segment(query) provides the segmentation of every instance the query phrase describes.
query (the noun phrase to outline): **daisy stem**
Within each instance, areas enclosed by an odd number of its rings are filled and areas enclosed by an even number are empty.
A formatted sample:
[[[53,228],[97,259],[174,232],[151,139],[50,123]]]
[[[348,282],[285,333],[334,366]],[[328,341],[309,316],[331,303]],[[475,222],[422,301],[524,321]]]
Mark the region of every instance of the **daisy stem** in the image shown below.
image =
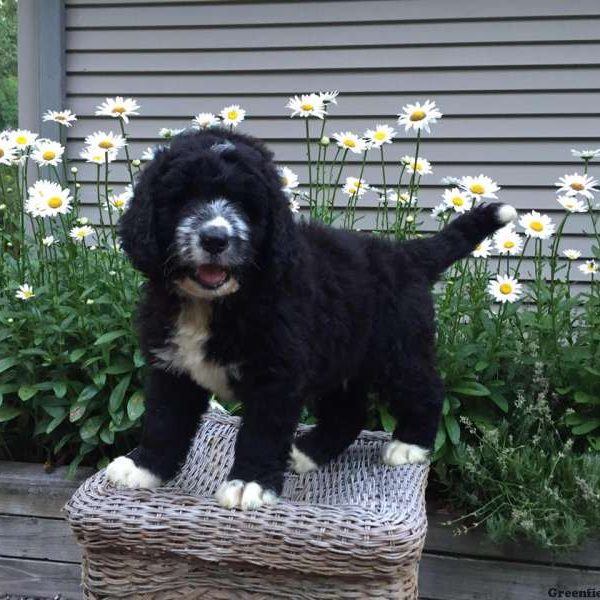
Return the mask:
[[[133,187],[134,182],[134,178],[131,163],[128,146],[128,140],[123,120],[122,118],[118,118],[123,138],[125,139],[125,144],[124,148],[126,156],[128,172],[129,172],[130,180]],[[107,157],[108,161],[108,155]]]
[[[324,170],[324,158],[323,153],[326,152],[326,148],[320,142],[323,136],[325,127],[326,119],[325,115],[322,120],[321,130],[319,135],[318,148],[317,162],[316,169],[316,183],[315,200],[315,204],[318,205],[318,201],[320,189],[319,182],[319,175],[321,172],[321,178]],[[323,193],[322,210],[323,214],[325,209],[324,195]]]
[[[399,234],[402,217],[404,213],[402,204],[399,200],[400,194],[401,184],[404,173],[407,165],[403,164],[402,168],[401,168],[396,191],[397,197],[396,208],[395,212],[394,235],[397,239],[399,236]]]
[[[96,182],[97,196],[97,200],[99,215],[101,226],[102,237],[104,242],[106,243],[106,237],[105,224],[103,216],[101,197],[100,183],[101,177],[100,166],[98,163],[97,168],[97,177]]]
[[[455,342],[461,315],[461,309],[460,311],[463,290],[466,277],[465,276],[466,271],[469,263],[470,257],[469,256],[463,261],[461,261],[460,270],[460,280],[459,285],[458,292],[456,296],[456,307],[453,326],[452,330],[451,340],[453,344]]]
[[[359,182],[357,187],[357,191],[352,202],[351,221],[351,228],[353,229],[356,222],[355,218],[355,214],[356,210],[357,200],[359,196],[359,191],[361,184],[362,179],[364,172],[368,150],[365,150],[363,156],[360,173],[358,178]]]
[[[417,137],[415,151],[414,163],[414,167],[409,186],[409,202],[408,200],[409,207],[412,202],[413,195],[414,191],[414,184],[417,172],[418,161],[420,145],[421,137],[421,132],[420,129],[417,133]]]
[[[309,210],[311,217],[315,217],[316,215],[313,209],[313,198],[312,175],[312,163],[311,159],[310,138],[309,122],[307,117],[305,120],[306,146],[307,160],[308,165],[309,191]]]
[[[384,150],[383,143],[380,147],[381,164],[382,174],[382,178],[384,197],[383,208],[384,212],[382,221],[382,225],[385,229],[385,234],[387,237],[389,230],[389,223],[388,202],[387,187],[385,167]]]
[[[333,187],[332,194],[329,204],[330,204],[332,215],[335,208],[335,199],[337,192],[339,183],[341,176],[345,163],[346,157],[348,153],[348,149],[344,149],[344,151],[341,159],[340,166],[336,180]],[[347,207],[351,207],[351,202],[349,202]]]

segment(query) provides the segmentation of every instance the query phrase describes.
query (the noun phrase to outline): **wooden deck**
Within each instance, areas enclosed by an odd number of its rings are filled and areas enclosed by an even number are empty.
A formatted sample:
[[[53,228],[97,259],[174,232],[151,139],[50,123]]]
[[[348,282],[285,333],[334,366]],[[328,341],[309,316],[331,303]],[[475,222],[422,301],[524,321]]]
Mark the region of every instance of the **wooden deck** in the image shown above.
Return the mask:
[[[597,537],[579,551],[554,561],[550,555],[520,544],[513,544],[500,547],[484,541],[484,536],[478,532],[456,537],[440,523],[448,519],[448,515],[432,511],[429,516],[429,528],[426,545],[420,568],[420,598],[430,600],[537,600],[550,597],[548,591],[552,588],[571,591],[592,588],[600,591],[600,541]],[[0,462],[0,599],[3,594],[52,597],[58,594],[65,599],[81,598],[79,583],[81,554],[61,513],[61,508],[78,483],[64,481],[64,471],[60,470],[50,475],[43,473],[39,465]]]

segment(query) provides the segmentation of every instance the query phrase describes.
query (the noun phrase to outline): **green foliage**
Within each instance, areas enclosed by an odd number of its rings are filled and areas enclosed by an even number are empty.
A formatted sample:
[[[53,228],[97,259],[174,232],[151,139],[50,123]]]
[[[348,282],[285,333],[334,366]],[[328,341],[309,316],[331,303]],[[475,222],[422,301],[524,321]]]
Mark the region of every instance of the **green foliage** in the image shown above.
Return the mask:
[[[519,390],[509,413],[494,426],[487,424],[476,424],[466,417],[459,417],[469,436],[469,442],[459,444],[456,448],[456,465],[448,471],[447,482],[454,502],[470,512],[457,522],[464,523],[458,532],[484,524],[492,540],[499,542],[523,537],[541,546],[558,550],[568,549],[579,544],[600,527],[600,461],[597,454],[579,454],[573,450],[573,438],[564,436],[557,424],[561,422],[565,412],[561,399],[550,391],[550,382],[541,364],[533,367],[532,380],[526,390]]]
[[[1,0],[0,5],[0,128],[16,126],[18,118],[17,111],[17,5],[16,0]]]

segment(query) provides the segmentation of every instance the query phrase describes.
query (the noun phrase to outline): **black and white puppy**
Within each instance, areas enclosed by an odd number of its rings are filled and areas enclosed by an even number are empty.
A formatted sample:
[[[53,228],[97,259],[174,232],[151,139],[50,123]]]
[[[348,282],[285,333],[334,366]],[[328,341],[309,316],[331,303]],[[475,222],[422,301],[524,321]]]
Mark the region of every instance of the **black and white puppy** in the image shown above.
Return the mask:
[[[120,224],[123,247],[135,266],[147,277],[138,320],[140,342],[149,366],[146,389],[146,409],[140,446],[127,456],[115,459],[106,470],[110,481],[126,487],[156,487],[173,476],[181,465],[211,394],[243,403],[243,419],[235,447],[235,458],[229,477],[216,494],[221,506],[251,509],[277,500],[288,460],[297,473],[316,469],[346,449],[365,425],[368,393],[376,392],[399,423],[383,453],[383,461],[391,466],[424,461],[434,441],[443,397],[442,383],[435,369],[433,283],[447,267],[473,250],[485,238],[517,216],[512,206],[495,204],[475,208],[432,237],[399,243],[313,224],[295,224],[271,153],[257,139],[219,129],[180,134],[145,167],[135,188],[134,197]],[[311,406],[318,420],[315,429],[292,441],[304,404]]]

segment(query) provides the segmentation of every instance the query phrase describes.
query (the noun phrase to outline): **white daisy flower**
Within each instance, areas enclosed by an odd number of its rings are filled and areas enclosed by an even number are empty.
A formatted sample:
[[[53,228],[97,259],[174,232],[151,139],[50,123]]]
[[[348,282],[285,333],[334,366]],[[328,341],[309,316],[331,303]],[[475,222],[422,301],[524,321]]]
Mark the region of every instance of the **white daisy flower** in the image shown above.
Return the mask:
[[[10,132],[10,140],[16,148],[22,149],[26,149],[34,144],[38,136],[39,135],[28,130],[20,129]]]
[[[44,180],[40,180],[28,189],[28,198],[25,204],[25,211],[35,217],[53,217],[59,214],[67,214],[72,208],[71,204],[72,200],[69,188],[63,188],[57,183]]]
[[[597,192],[598,190],[595,186],[599,183],[589,175],[574,173],[572,174],[567,174],[559,178],[555,185],[558,186],[558,193],[562,192],[568,195],[573,195],[580,194],[590,199],[593,199],[593,192]]]
[[[579,200],[574,196],[570,196],[565,196],[557,197],[557,201],[569,212],[574,213],[583,213],[588,211],[588,206],[583,201]]]
[[[563,249],[563,254],[567,259],[572,260],[576,260],[580,258],[581,256],[581,252],[577,250],[573,249],[565,249],[564,251]]]
[[[35,144],[35,148],[31,155],[32,159],[41,166],[51,165],[55,166],[62,162],[62,157],[64,152],[64,148],[60,143],[45,139],[38,139]]]
[[[82,226],[78,226],[74,227],[70,230],[69,234],[72,239],[76,241],[84,241],[88,237],[93,235],[94,231],[92,227],[88,225],[84,225]]]
[[[438,219],[450,208],[443,202],[434,207],[431,212],[431,217],[434,219]]]
[[[358,154],[362,153],[366,148],[366,142],[354,133],[350,132],[342,132],[331,135],[336,141],[338,146],[344,149],[352,152]]]
[[[319,92],[318,95],[322,102],[326,103],[330,103],[337,104],[337,98],[339,94],[338,90],[333,90],[331,91]]]
[[[16,157],[15,152],[16,152],[16,148],[13,142],[9,140],[4,138],[0,138],[0,164],[11,165]]]
[[[508,275],[503,276],[498,276],[488,284],[488,292],[493,296],[496,301],[504,303],[507,302],[512,303],[519,299],[522,291],[521,288],[521,284],[515,279]]]
[[[125,98],[118,96],[115,98],[106,98],[105,102],[99,105],[95,113],[98,116],[109,116],[115,118],[121,118],[125,123],[129,123],[129,116],[140,114],[137,112],[140,107],[136,100],[132,98]]]
[[[311,94],[304,94],[300,96],[296,96],[289,98],[286,107],[292,110],[291,118],[297,116],[306,118],[313,116],[323,120],[326,112],[326,106],[324,100],[318,95],[313,93]]]
[[[519,219],[519,223],[525,230],[526,235],[534,238],[543,239],[547,239],[555,232],[555,226],[547,215],[543,215],[533,209],[530,213],[526,213]]]
[[[473,204],[473,199],[469,193],[456,187],[449,190],[445,190],[443,194],[443,199],[446,205],[458,213],[464,213],[471,209]]]
[[[586,260],[583,264],[579,265],[578,269],[583,273],[589,275],[593,275],[597,274],[600,270],[600,265],[594,260]]]
[[[361,197],[365,193],[369,186],[364,179],[360,179],[355,177],[347,177],[344,185],[342,189],[343,193],[349,196],[355,196]]]
[[[86,146],[100,152],[113,152],[118,153],[118,150],[122,148],[126,145],[126,141],[124,137],[118,134],[114,134],[113,132],[105,132],[99,131],[85,137],[85,142]]]
[[[43,245],[47,247],[49,247],[59,242],[55,239],[53,235],[50,235],[45,237],[41,240]]]
[[[19,286],[19,287],[15,295],[16,298],[25,301],[26,301],[36,296],[35,295],[33,289],[29,284],[23,284]]]
[[[461,178],[452,176],[446,176],[442,178],[441,177],[440,182],[443,185],[461,186]]]
[[[278,173],[280,177],[282,188],[285,192],[291,192],[291,190],[297,188],[299,184],[299,182],[297,174],[287,167],[283,166],[278,168]]]
[[[147,147],[142,154],[141,159],[141,160],[146,161],[148,161],[153,160],[155,153],[155,148],[153,147]]]
[[[581,150],[571,149],[571,153],[574,157],[582,159],[588,161],[594,159],[600,155],[600,148],[596,149],[587,149]]]
[[[396,190],[391,190],[387,192],[388,201],[397,203],[402,204],[408,204],[409,202],[416,203],[417,201],[417,197],[413,195],[412,200],[409,192],[401,192],[399,194]]]
[[[76,219],[76,222],[80,225],[85,225],[89,223],[89,219],[86,217],[80,217]]]
[[[193,118],[192,121],[193,125],[202,129],[207,129],[219,125],[220,121],[219,117],[209,112],[203,112],[205,113],[200,113]]]
[[[428,100],[422,103],[408,104],[402,108],[402,112],[398,116],[398,125],[405,125],[405,130],[414,129],[415,131],[424,130],[430,134],[430,125],[433,124],[442,117],[442,114],[436,106],[435,102]]]
[[[488,258],[491,253],[492,241],[486,238],[478,245],[476,247],[471,254],[476,258]]]
[[[186,130],[183,128],[176,129],[174,128],[161,128],[158,133],[161,138],[169,139],[181,133]]]
[[[131,196],[127,192],[123,192],[120,194],[114,194],[109,197],[105,207],[108,210],[115,210],[119,212],[125,211],[128,207]]]
[[[106,162],[110,163],[117,158],[117,150],[107,151],[93,147],[89,146],[80,152],[80,157],[88,162],[101,165]]]
[[[396,131],[391,127],[385,124],[377,124],[374,129],[370,129],[365,132],[364,136],[368,141],[372,147],[379,147],[386,143],[391,144],[393,138],[396,134]]]
[[[300,210],[300,206],[299,202],[294,199],[290,199],[289,202],[289,207],[291,212],[294,213],[298,213]]]
[[[507,226],[503,227],[494,234],[493,238],[497,251],[502,255],[517,255],[520,253],[523,246],[523,239],[514,229],[512,223]]]
[[[401,158],[401,162],[406,166],[408,172],[411,173],[415,172],[419,175],[425,175],[433,173],[430,162],[426,159],[419,156],[415,166],[414,156],[406,155]]]
[[[236,127],[245,119],[246,111],[238,105],[230,105],[223,108],[220,112],[221,119],[224,125],[228,125],[232,127]]]
[[[70,110],[66,109],[61,111],[48,110],[43,116],[43,121],[53,121],[65,126],[66,127],[71,127],[73,122],[77,121],[77,116]]]
[[[482,174],[476,177],[468,176],[461,177],[460,184],[467,192],[474,196],[475,200],[479,200],[482,198],[489,198],[496,199],[497,197],[496,192],[500,190],[500,188],[495,181],[494,181],[489,177]]]

